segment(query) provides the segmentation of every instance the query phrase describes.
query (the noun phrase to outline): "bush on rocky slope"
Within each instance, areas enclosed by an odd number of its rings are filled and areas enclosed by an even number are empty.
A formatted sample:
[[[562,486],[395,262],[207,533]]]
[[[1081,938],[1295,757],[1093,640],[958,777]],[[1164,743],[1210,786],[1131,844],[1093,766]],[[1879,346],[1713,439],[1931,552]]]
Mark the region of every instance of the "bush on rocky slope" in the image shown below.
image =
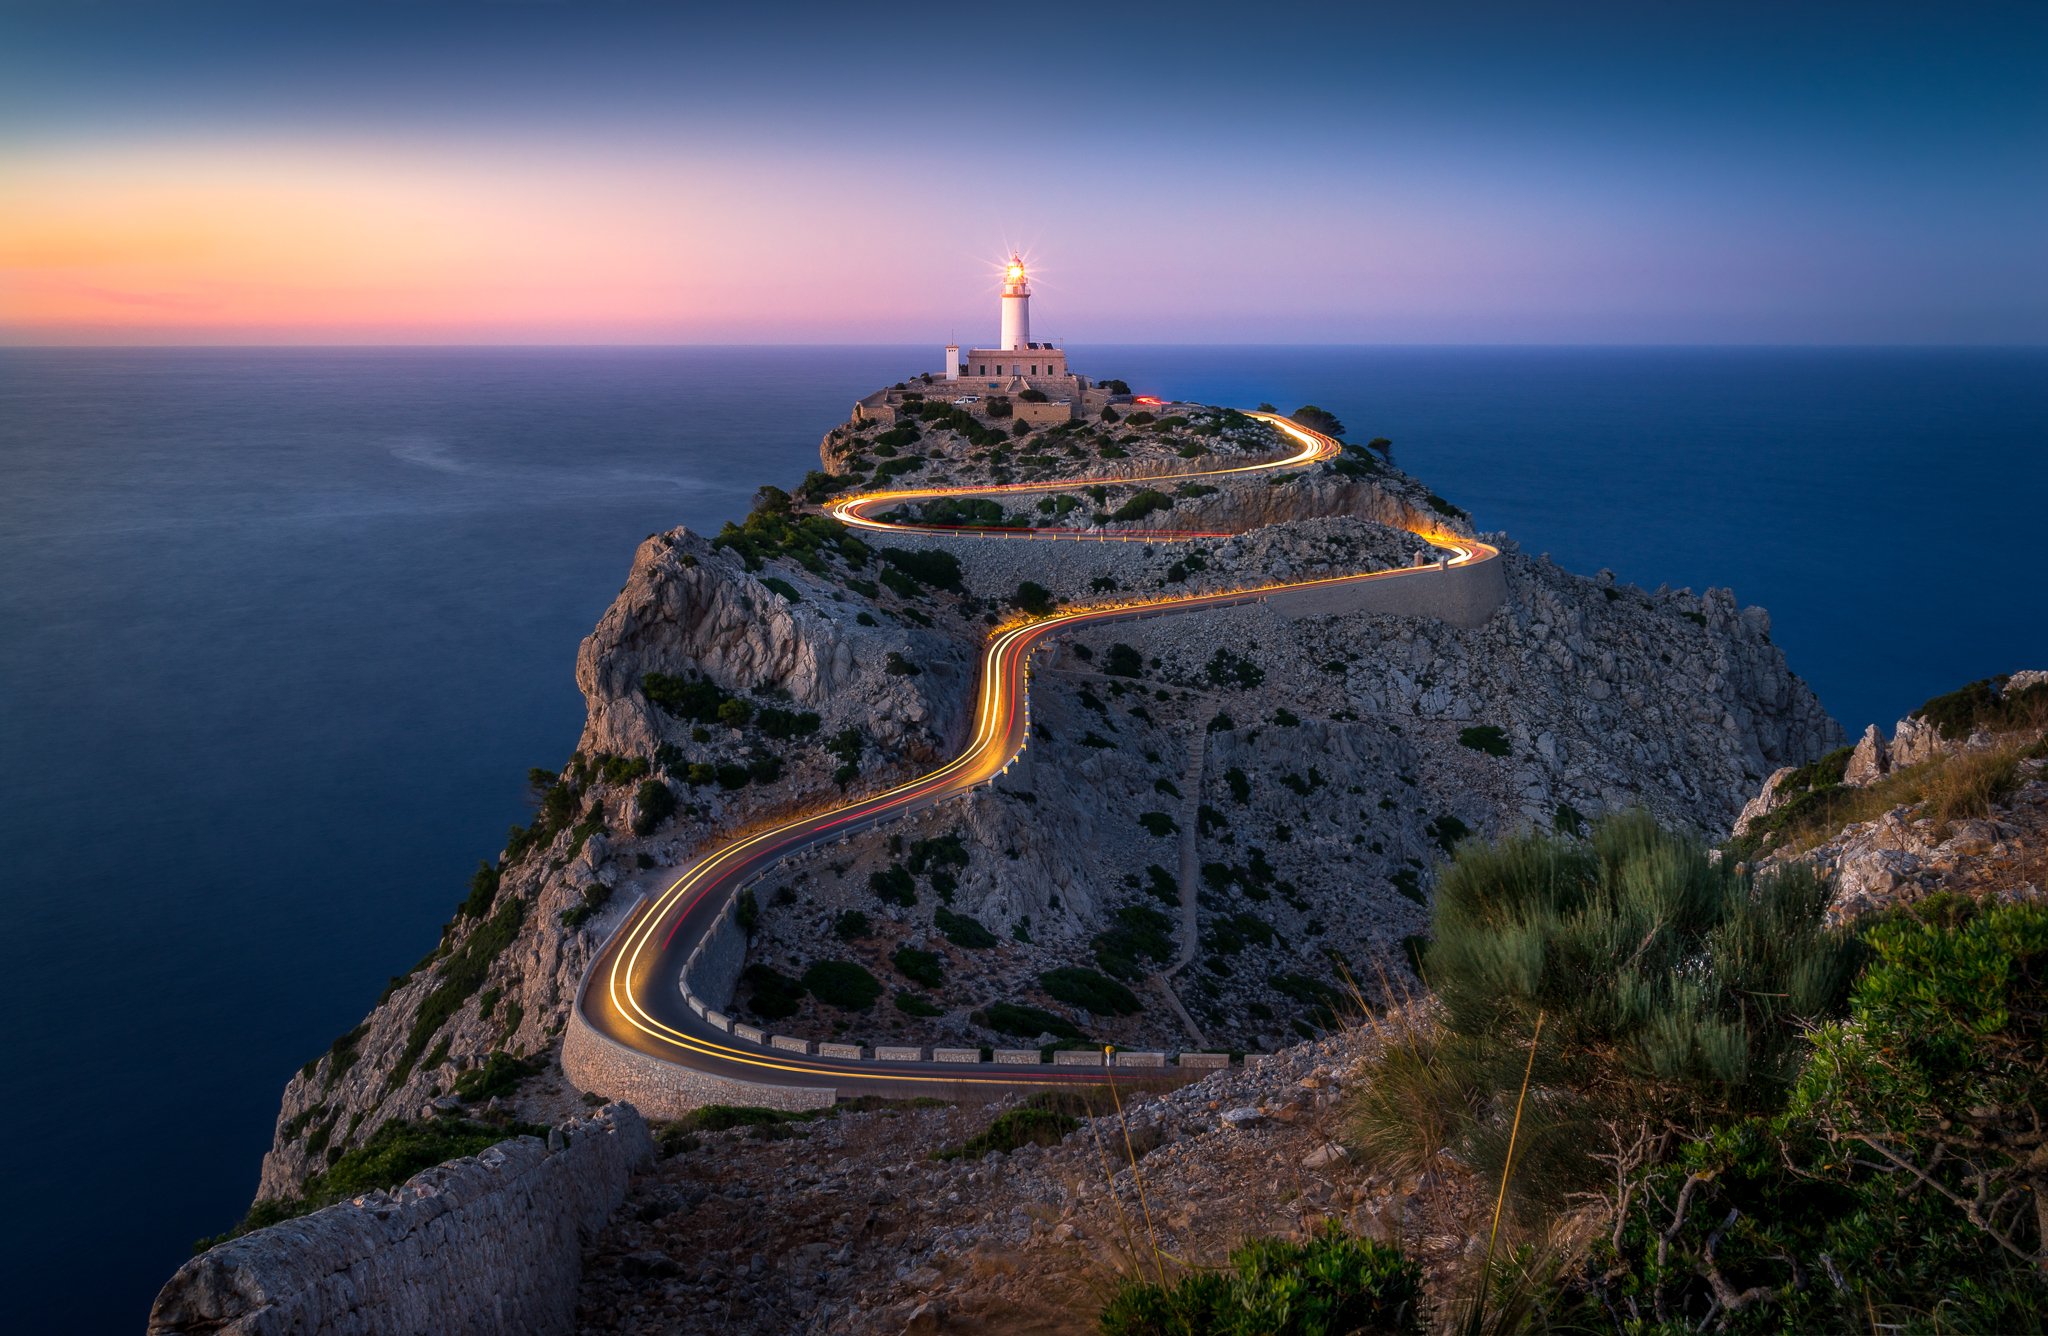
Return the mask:
[[[1120,1288],[1103,1310],[1099,1324],[1105,1336],[1315,1336],[1355,1333],[1377,1336],[1419,1332],[1420,1271],[1393,1247],[1343,1234],[1334,1223],[1302,1241],[1269,1237],[1248,1242],[1231,1255],[1229,1271],[1198,1271],[1167,1286],[1134,1279]]]
[[[1646,815],[1605,818],[1586,842],[1536,834],[1462,848],[1439,882],[1423,975],[1442,1001],[1445,1035],[1433,1061],[1389,1077],[1425,1084],[1410,1097],[1436,1096],[1460,1125],[1454,1141],[1490,1170],[1505,1164],[1519,1088],[1540,1015],[1533,1082],[1547,1094],[1518,1124],[1516,1190],[1530,1200],[1554,1203],[1592,1183],[1584,1148],[1601,1127],[1687,1125],[1710,1113],[1765,1108],[1790,1086],[1803,1027],[1838,1008],[1854,961],[1854,945],[1822,927],[1828,888],[1805,868],[1755,880],[1711,860],[1698,840],[1662,830]],[[1385,1147],[1403,1134],[1383,1118],[1390,1107],[1362,1109],[1361,1141]]]
[[[1539,1306],[1565,1324],[1642,1333],[1866,1329],[2039,1331],[2048,1293],[2041,1201],[2048,1200],[2048,905],[1992,905],[1939,895],[1845,933],[1822,927],[1828,887],[1799,866],[1757,880],[1709,860],[1697,844],[1632,816],[1602,820],[1586,842],[1531,836],[1463,847],[1442,879],[1423,974],[1438,993],[1442,1024],[1396,1037],[1351,1105],[1351,1143],[1364,1162],[1397,1174],[1435,1173],[1447,1152],[1507,1184],[1516,1238],[1593,1238],[1578,1257],[1551,1258]]]
[[[1645,1319],[1644,1330],[1716,1330],[1757,1334],[1787,1330],[2041,1331],[2048,1302],[2043,1220],[2048,1171],[2042,1164],[2048,1091],[2048,909],[2038,904],[1989,907],[1940,898],[1871,924],[1864,935],[1874,958],[1853,991],[1849,1016],[1817,1031],[1794,1093],[1781,1111],[1720,1125],[1681,1142],[1673,1155],[1627,1174],[1613,1231],[1573,1285],[1587,1317],[1622,1306]]]

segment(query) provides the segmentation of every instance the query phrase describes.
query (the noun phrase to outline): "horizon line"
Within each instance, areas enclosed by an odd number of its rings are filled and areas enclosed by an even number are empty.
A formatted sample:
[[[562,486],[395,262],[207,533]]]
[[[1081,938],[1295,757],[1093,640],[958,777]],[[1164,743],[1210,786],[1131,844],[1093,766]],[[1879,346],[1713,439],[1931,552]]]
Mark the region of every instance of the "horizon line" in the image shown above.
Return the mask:
[[[2048,351],[2048,341],[1632,341],[1628,342],[1334,341],[1186,341],[1106,340],[1058,346],[1088,348],[1209,349],[1216,348],[1430,350],[1548,349],[1565,350],[1969,350]],[[844,340],[801,341],[575,342],[506,341],[466,342],[182,342],[120,343],[74,342],[41,343],[0,340],[0,351],[301,351],[500,350],[507,351],[745,349],[869,349],[877,351],[935,346],[922,341],[849,342]]]

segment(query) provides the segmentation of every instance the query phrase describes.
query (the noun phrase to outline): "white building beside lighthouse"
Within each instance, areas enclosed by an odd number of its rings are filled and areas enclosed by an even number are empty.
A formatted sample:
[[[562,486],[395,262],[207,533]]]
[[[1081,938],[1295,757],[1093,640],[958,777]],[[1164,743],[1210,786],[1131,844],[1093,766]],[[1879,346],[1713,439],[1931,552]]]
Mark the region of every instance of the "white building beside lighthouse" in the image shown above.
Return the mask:
[[[1094,416],[1116,398],[1068,369],[1065,351],[1050,343],[1031,339],[1029,275],[1020,254],[1013,252],[1002,271],[999,335],[993,346],[965,349],[948,344],[942,373],[923,373],[912,380],[867,396],[856,404],[854,415],[894,423],[898,408],[906,399],[950,399],[951,404],[985,416],[990,402],[1008,403],[1012,419],[1035,426]]]

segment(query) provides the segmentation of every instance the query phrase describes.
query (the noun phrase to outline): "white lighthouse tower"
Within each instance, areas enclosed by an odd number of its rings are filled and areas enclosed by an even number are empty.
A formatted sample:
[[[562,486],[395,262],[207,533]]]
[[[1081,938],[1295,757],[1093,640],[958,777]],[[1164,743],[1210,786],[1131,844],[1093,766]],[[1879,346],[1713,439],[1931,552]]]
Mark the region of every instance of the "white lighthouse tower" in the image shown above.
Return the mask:
[[[1020,255],[1014,252],[1006,268],[1001,300],[1001,335],[997,348],[1004,351],[1023,349],[1030,345],[1029,320],[1029,292],[1026,272]]]

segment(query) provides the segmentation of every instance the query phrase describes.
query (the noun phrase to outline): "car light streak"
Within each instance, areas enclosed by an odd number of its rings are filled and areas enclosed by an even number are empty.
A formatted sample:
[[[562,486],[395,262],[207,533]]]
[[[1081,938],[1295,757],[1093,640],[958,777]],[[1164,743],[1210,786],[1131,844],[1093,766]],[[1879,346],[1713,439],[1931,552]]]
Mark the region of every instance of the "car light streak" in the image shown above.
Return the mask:
[[[683,1008],[673,1024],[655,1012],[661,997],[672,1013],[679,1008],[681,962],[696,939],[675,940],[686,923],[707,931],[733,895],[785,857],[971,791],[1001,775],[1028,745],[1030,657],[1052,635],[1088,625],[1243,603],[1335,585],[1438,575],[1439,565],[1266,583],[1199,594],[1117,599],[1007,620],[991,629],[983,651],[972,735],[962,751],[933,770],[871,795],[818,811],[785,816],[756,831],[733,836],[697,860],[672,884],[635,911],[599,952],[575,1003],[591,1026],[616,1041],[670,1062],[782,1084],[845,1086],[852,1083],[1030,1085],[1102,1080],[1101,1068],[1000,1068],[992,1064],[884,1063],[791,1055],[743,1043],[707,1024],[699,1034],[684,1029],[693,1015]],[[1304,467],[1340,454],[1341,443],[1276,415],[1254,415],[1294,439],[1299,448],[1282,458],[1200,471],[997,485],[906,489],[835,498],[824,511],[849,527],[869,530],[1085,541],[1184,541],[1235,536],[1201,531],[1024,530],[894,523],[866,514],[873,507],[939,498],[1054,491],[1099,483],[1130,484],[1226,476]],[[1491,544],[1431,526],[1415,526],[1413,532],[1446,554],[1441,566],[1457,567],[1498,556]],[[803,1079],[778,1081],[763,1072]]]

